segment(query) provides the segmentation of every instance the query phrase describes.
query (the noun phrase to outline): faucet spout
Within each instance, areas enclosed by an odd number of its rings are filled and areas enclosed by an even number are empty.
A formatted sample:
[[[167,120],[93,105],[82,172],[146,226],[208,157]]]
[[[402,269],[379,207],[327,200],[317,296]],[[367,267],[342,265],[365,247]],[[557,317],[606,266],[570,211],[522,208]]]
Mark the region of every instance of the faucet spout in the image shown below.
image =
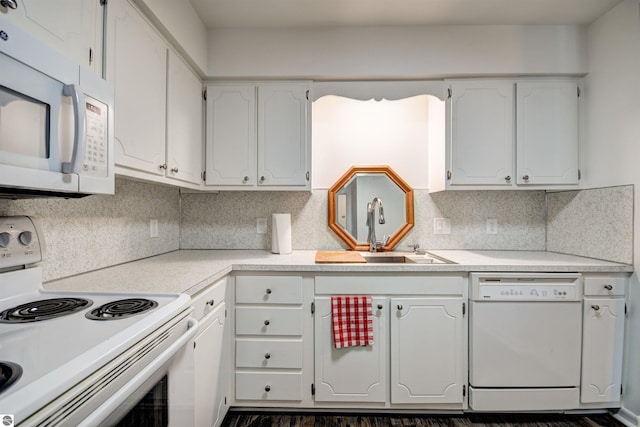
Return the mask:
[[[369,244],[369,252],[376,252],[379,246],[384,246],[384,241],[381,245],[376,239],[375,230],[375,212],[376,204],[378,207],[379,215],[378,224],[385,224],[385,219],[384,214],[383,203],[381,198],[376,196],[371,202],[367,204],[367,219],[366,224],[368,228],[368,237],[367,241]]]

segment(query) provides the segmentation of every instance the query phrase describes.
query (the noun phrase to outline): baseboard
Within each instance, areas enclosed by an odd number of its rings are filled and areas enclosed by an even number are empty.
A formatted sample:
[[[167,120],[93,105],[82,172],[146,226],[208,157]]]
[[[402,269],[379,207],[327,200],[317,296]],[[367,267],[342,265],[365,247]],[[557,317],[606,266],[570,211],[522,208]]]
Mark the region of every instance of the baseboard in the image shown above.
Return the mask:
[[[635,414],[623,407],[621,409],[612,415],[619,421],[629,427],[640,427],[640,416]]]

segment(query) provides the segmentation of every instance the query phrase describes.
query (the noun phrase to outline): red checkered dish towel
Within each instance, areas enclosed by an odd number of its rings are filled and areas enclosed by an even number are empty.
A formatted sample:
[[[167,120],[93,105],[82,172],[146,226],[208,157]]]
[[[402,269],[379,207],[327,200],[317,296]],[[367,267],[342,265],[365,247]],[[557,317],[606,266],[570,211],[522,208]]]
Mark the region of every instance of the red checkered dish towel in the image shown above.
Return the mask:
[[[334,347],[338,349],[353,346],[367,346],[373,344],[372,296],[331,296],[332,312],[332,320]]]

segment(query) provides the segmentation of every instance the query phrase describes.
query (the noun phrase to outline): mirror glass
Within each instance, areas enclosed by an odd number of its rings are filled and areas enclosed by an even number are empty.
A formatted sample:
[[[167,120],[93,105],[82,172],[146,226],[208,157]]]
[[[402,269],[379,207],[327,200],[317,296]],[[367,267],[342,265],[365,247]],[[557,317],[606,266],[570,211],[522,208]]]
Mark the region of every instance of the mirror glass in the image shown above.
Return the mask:
[[[380,242],[388,241],[381,250],[392,250],[396,245],[414,225],[413,210],[413,191],[389,166],[362,166],[350,168],[329,190],[329,227],[353,250],[369,250],[368,237],[369,229],[367,225],[368,205],[378,198],[374,206],[374,216],[376,240]],[[379,205],[383,206],[384,224],[379,224],[380,212]]]

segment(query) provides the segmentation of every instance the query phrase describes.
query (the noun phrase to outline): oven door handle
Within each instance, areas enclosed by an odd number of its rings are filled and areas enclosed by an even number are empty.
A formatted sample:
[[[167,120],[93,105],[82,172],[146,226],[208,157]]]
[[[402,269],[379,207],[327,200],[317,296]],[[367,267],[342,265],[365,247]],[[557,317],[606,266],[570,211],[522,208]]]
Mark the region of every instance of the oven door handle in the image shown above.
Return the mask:
[[[181,337],[150,363],[125,385],[121,388],[99,407],[85,418],[77,427],[86,427],[98,425],[108,417],[140,387],[159,369],[166,363],[197,334],[199,322],[194,318],[190,317],[187,321],[188,329]]]

